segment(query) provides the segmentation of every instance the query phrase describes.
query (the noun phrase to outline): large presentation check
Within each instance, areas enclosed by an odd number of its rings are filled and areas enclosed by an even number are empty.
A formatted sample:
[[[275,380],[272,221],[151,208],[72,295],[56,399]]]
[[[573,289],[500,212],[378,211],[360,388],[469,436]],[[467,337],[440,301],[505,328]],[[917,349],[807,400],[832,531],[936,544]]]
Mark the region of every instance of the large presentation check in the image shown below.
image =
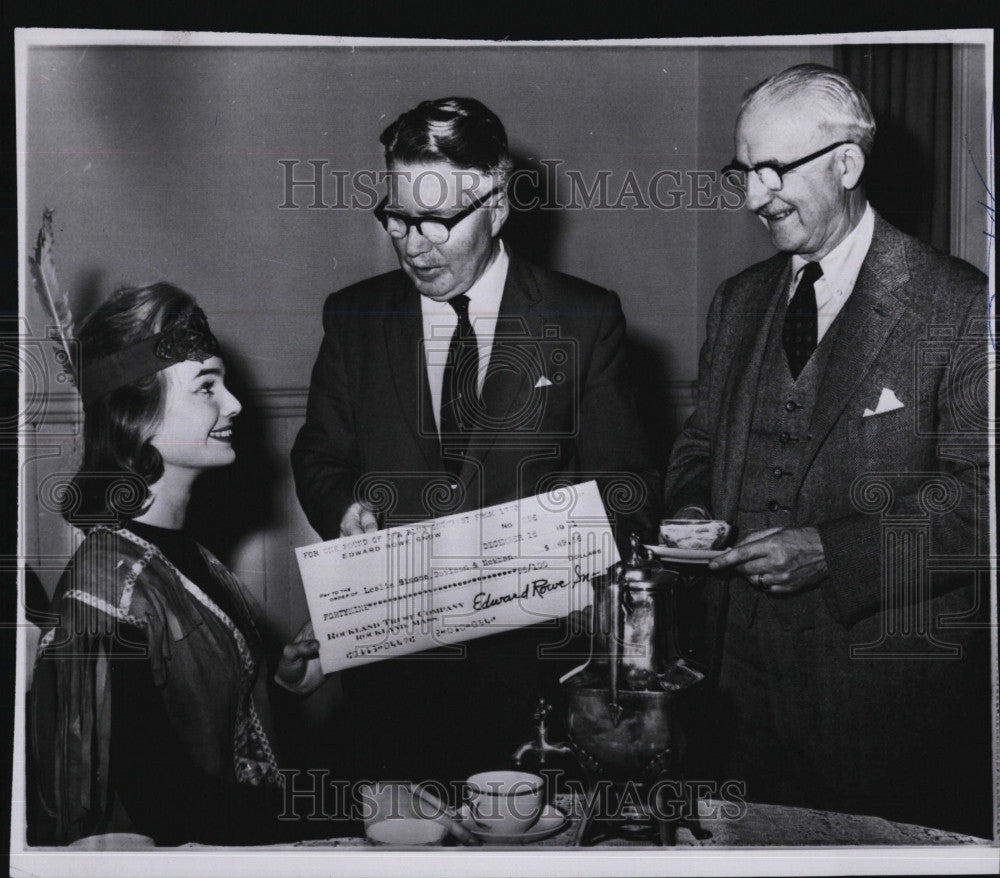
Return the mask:
[[[459,642],[563,617],[591,603],[590,581],[620,559],[596,483],[592,481],[500,505],[298,548],[296,554],[315,634],[320,643],[320,662],[324,673]]]

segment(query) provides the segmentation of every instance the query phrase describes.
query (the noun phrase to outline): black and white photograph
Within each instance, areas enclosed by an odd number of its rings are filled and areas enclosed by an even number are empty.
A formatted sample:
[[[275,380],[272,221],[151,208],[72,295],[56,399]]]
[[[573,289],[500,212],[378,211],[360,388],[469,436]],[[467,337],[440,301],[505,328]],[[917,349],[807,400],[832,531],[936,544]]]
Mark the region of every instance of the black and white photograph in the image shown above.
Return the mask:
[[[999,865],[993,31],[967,30],[582,41],[454,40],[21,28],[15,33],[19,310],[2,359],[19,384],[17,418],[4,420],[4,446],[17,449],[17,560],[17,658],[10,843],[12,875],[555,875],[990,873]]]

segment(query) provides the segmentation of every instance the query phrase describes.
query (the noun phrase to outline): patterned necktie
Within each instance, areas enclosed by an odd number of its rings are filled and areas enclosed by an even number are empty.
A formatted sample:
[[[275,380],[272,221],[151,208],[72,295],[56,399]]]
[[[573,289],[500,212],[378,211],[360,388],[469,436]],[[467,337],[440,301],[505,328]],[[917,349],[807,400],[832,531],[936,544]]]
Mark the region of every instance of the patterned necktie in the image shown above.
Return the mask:
[[[479,360],[477,339],[469,318],[469,299],[464,293],[447,300],[458,316],[458,322],[450,342],[447,359],[443,375],[440,412],[440,434],[442,450],[464,453],[474,422],[474,415],[478,397],[477,389]],[[461,459],[443,455],[446,468],[456,474],[461,468]]]
[[[817,346],[818,329],[817,322],[817,307],[814,284],[823,274],[820,262],[808,262],[803,269],[796,290],[788,306],[783,331],[783,345],[793,379],[797,379]]]

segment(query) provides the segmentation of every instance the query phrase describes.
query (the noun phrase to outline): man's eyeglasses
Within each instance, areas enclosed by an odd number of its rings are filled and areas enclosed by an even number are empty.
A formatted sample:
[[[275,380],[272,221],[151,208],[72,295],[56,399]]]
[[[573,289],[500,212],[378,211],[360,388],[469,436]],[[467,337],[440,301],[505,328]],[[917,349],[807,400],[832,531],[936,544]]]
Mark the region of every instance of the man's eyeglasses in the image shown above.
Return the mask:
[[[745,193],[747,186],[747,177],[750,172],[756,173],[762,185],[771,191],[780,191],[783,186],[783,175],[824,155],[839,147],[854,142],[849,140],[843,140],[832,144],[811,154],[791,162],[783,164],[771,161],[762,162],[753,166],[749,167],[734,159],[731,163],[722,169],[722,174],[727,176]]]
[[[445,243],[449,238],[453,228],[479,208],[500,191],[500,187],[495,187],[488,193],[474,201],[457,213],[449,217],[445,217],[434,215],[410,216],[386,209],[388,195],[381,201],[374,211],[376,217],[390,236],[399,240],[408,236],[411,227],[416,227],[419,233],[429,241],[436,244]]]

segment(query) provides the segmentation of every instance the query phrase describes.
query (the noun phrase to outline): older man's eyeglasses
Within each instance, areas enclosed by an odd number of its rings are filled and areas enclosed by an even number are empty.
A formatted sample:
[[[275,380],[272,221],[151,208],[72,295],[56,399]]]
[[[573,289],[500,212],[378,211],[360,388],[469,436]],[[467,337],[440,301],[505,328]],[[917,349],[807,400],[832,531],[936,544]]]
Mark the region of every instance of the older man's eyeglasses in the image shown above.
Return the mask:
[[[485,204],[500,191],[500,187],[495,187],[489,192],[472,202],[456,214],[446,217],[430,214],[418,216],[411,216],[386,209],[388,195],[381,201],[374,211],[376,217],[390,236],[396,239],[406,238],[411,227],[416,227],[419,234],[436,244],[444,243],[449,239],[452,229],[459,223]]]
[[[762,162],[749,167],[734,159],[731,163],[722,169],[722,174],[728,177],[741,191],[746,192],[748,175],[752,172],[756,173],[762,185],[771,191],[780,191],[783,186],[783,178],[785,174],[810,162],[826,154],[839,147],[854,142],[849,140],[843,140],[832,144],[806,156],[785,164],[769,161]]]

